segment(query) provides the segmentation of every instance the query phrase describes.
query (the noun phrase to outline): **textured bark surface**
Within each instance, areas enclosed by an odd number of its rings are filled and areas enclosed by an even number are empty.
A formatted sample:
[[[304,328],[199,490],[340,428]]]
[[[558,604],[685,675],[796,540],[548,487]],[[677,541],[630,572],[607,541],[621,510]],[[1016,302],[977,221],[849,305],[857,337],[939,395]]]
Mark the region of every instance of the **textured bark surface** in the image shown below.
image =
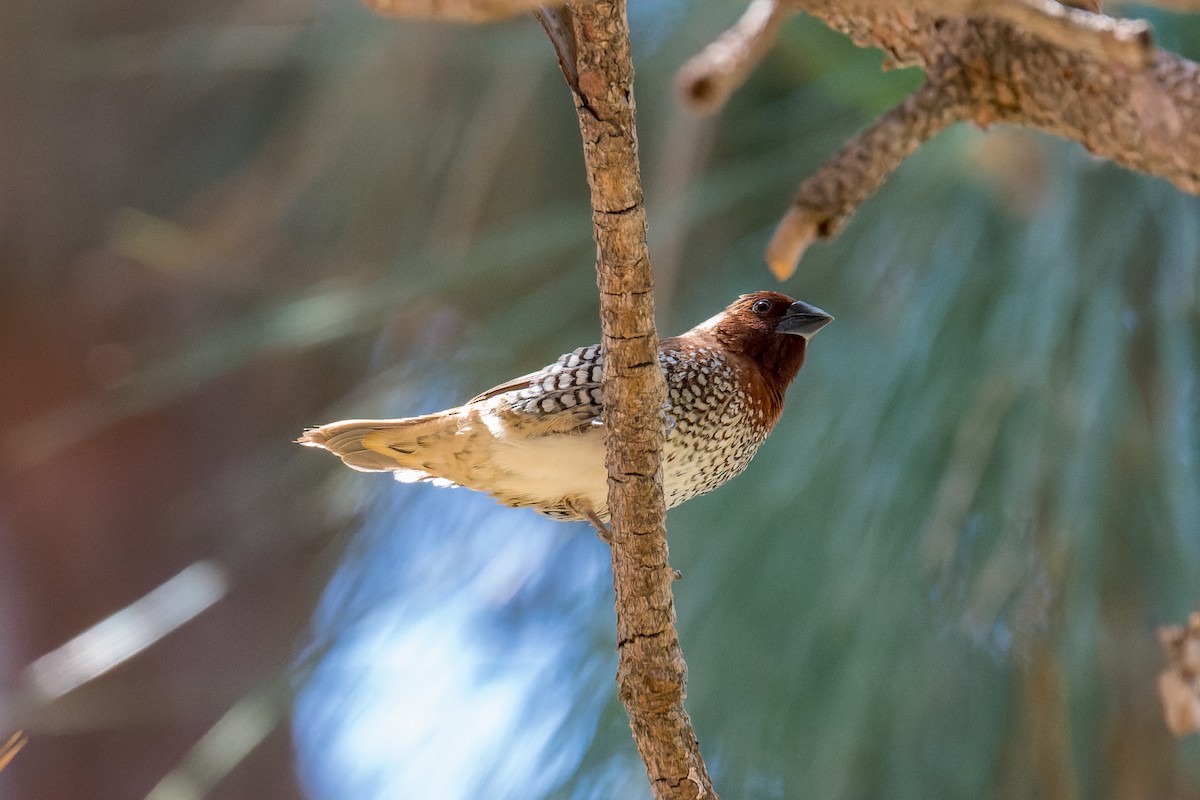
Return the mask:
[[[1089,151],[1126,167],[1162,177],[1188,193],[1200,194],[1200,66],[1155,47],[1147,24],[1137,20],[1122,20],[1046,0],[942,0],[755,0],[741,22],[681,70],[682,94],[701,111],[709,111],[740,82],[766,50],[778,24],[761,24],[788,11],[807,11],[861,45],[883,50],[892,66],[920,66],[928,77],[924,86],[850,142],[801,185],[767,252],[767,262],[779,278],[788,277],[811,242],[833,237],[853,212],[917,146],[953,122],[970,121],[981,127],[1000,122],[1035,128],[1083,144]]]
[[[634,120],[633,71],[624,1],[579,3],[537,14],[553,43],[575,102],[583,143],[598,254],[597,269],[605,362],[604,382],[606,442],[619,657],[617,678],[620,698],[629,712],[633,733],[656,798],[715,798],[692,726],[683,706],[686,672],[676,631],[672,587],[674,573],[668,562],[661,466],[665,389],[657,358],[658,339],[653,316],[652,278],[646,241],[646,221]]]
[[[605,365],[604,380],[606,446],[619,657],[617,678],[620,698],[628,710],[635,739],[656,798],[716,798],[684,705],[686,669],[676,633],[672,585],[675,575],[668,562],[661,463],[665,387],[658,364],[651,275],[634,116],[633,73],[625,0],[538,5],[520,0],[364,0],[374,10],[391,15],[470,21],[499,19],[532,9],[550,38],[575,101],[582,136],[598,254],[597,269]]]

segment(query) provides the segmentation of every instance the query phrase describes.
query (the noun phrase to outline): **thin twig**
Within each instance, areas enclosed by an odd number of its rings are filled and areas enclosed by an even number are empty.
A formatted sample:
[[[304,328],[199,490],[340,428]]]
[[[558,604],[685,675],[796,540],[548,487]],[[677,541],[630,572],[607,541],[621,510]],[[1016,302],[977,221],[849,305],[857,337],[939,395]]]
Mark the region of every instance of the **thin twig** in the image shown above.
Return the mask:
[[[746,78],[774,43],[782,20],[796,11],[779,0],[753,0],[737,23],[687,62],[677,74],[677,86],[683,100],[695,112],[705,114],[714,112],[722,106],[729,96]]]

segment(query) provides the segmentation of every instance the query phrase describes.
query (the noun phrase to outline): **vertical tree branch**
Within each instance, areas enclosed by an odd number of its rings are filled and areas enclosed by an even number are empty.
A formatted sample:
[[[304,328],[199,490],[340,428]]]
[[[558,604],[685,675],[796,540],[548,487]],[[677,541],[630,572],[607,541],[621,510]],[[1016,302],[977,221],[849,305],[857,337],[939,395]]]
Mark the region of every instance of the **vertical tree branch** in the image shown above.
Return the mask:
[[[617,679],[621,698],[656,798],[715,798],[691,723],[683,707],[686,670],[674,625],[673,574],[668,562],[661,466],[665,388],[658,362],[658,338],[654,323],[652,285],[634,117],[633,73],[624,0],[598,0],[538,11],[538,17],[553,43],[574,98],[582,136],[598,254],[597,270],[605,363],[604,380],[606,445],[619,656]]]

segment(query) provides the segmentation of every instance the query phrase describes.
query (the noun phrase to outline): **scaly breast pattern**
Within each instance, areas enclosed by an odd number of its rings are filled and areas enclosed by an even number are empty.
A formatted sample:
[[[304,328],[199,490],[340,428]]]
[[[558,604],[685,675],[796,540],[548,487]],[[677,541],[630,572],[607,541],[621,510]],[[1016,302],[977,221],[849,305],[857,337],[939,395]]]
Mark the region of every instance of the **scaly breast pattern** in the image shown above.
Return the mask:
[[[666,432],[663,461],[665,498],[668,509],[715,489],[744,470],[767,435],[774,420],[768,419],[764,404],[751,391],[752,382],[720,350],[702,345],[660,351],[660,360],[668,397],[663,409]],[[525,385],[504,395],[501,401],[508,413],[529,420],[516,426],[538,438],[538,431],[565,445],[573,439],[589,458],[603,458],[592,447],[600,441],[603,400],[600,387],[604,361],[603,351],[595,344],[562,356],[555,364],[529,376]],[[494,493],[509,505],[531,505],[542,513],[558,518],[579,519],[564,501],[585,502],[607,519],[607,492],[602,463],[585,470],[579,463],[567,464],[561,450],[555,453],[550,476],[541,476],[526,492],[500,491]],[[549,439],[542,447],[528,440],[524,447],[550,457]]]
[[[744,470],[769,432],[773,420],[768,419],[764,403],[751,392],[752,383],[717,350],[706,346],[660,354],[667,386],[668,427],[663,459],[664,491],[668,508],[715,489]]]

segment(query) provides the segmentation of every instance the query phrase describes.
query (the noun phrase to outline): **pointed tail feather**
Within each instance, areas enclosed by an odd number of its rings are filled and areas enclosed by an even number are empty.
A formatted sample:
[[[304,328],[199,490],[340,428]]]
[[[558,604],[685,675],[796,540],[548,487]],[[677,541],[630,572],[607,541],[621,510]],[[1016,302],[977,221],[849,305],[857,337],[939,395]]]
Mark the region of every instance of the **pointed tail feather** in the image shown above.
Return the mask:
[[[452,432],[453,423],[447,414],[442,413],[418,417],[389,420],[356,419],[342,421],[307,429],[296,442],[304,445],[323,448],[340,457],[346,465],[361,471],[394,471],[401,480],[418,480],[439,477],[435,468],[431,470],[422,446],[430,437],[447,431]]]

